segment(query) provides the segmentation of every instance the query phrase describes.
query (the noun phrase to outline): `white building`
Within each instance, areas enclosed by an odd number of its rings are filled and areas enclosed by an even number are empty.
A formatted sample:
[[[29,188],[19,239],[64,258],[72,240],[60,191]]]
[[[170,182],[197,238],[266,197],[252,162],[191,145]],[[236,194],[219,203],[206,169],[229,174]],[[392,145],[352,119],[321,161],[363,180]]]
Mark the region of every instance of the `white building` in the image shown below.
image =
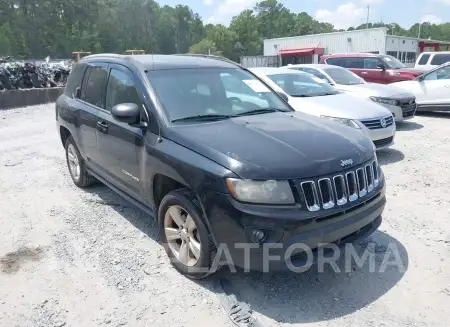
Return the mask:
[[[449,50],[450,42],[446,42],[427,40],[421,40],[414,38],[392,35],[388,35],[388,29],[384,27],[369,29],[309,35],[290,37],[271,39],[264,40],[264,56],[281,56],[282,61],[282,65],[300,63],[318,63],[321,55],[325,54],[363,52],[367,52],[392,55],[406,64],[412,65],[420,52],[427,51]]]

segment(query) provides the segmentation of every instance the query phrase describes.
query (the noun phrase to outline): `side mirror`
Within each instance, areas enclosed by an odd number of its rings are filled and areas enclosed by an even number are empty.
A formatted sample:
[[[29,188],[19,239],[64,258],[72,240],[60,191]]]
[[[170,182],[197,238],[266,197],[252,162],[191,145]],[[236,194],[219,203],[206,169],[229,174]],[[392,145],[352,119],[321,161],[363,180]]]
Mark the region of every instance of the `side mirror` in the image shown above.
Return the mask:
[[[140,117],[140,110],[137,104],[131,103],[122,103],[124,104],[119,104],[113,107],[111,111],[113,117],[118,121],[123,122],[129,124],[135,124],[139,123]]]
[[[425,75],[423,73],[421,76],[420,74],[417,78],[416,76],[416,80],[420,82],[424,80]]]
[[[386,70],[386,68],[384,64],[380,63],[378,63],[377,66],[377,68],[384,70],[382,71]]]
[[[285,93],[281,92],[277,92],[279,96],[283,98],[283,101],[284,99],[287,103],[289,100],[289,99],[287,95]]]

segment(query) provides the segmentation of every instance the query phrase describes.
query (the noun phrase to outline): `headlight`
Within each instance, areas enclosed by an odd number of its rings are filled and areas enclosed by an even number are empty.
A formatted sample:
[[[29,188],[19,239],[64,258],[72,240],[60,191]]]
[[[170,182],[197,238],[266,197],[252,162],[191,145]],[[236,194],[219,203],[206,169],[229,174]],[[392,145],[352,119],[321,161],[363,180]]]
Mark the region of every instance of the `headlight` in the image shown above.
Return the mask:
[[[244,180],[231,178],[227,178],[226,181],[228,188],[234,198],[241,201],[245,202],[265,204],[293,204],[295,201],[291,188],[288,181],[282,181],[270,180],[264,181],[248,180]]]
[[[377,97],[370,97],[371,100],[375,102],[377,102],[383,104],[394,105],[392,106],[398,105],[398,101],[394,99],[383,98]]]
[[[327,116],[321,116],[321,118],[327,119],[343,124],[356,129],[360,129],[361,128],[355,121],[350,119],[333,117]]]

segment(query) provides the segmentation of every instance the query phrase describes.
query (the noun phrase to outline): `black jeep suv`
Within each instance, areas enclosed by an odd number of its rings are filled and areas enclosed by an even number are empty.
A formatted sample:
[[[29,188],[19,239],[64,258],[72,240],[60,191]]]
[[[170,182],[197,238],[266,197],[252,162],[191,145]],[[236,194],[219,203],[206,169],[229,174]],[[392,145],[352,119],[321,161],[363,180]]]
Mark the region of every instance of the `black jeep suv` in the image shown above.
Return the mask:
[[[66,151],[67,162],[72,179],[77,186],[86,187],[99,180],[154,217],[160,226],[163,244],[175,267],[191,278],[202,278],[210,273],[217,254],[238,266],[259,270],[303,266],[305,247],[294,248],[300,243],[314,249],[325,243],[342,244],[369,235],[379,227],[386,200],[384,178],[377,161],[373,145],[362,133],[340,124],[295,112],[283,98],[249,71],[230,61],[206,56],[160,55],[126,56],[106,54],[85,57],[74,66],[63,95],[56,102],[57,128]]]

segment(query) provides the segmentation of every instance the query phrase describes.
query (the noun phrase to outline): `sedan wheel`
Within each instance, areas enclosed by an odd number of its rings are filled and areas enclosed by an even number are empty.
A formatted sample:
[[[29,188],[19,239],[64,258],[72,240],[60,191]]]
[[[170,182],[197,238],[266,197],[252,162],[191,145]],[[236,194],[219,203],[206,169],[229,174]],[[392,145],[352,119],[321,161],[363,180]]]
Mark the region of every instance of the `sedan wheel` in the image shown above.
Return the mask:
[[[200,259],[201,247],[199,232],[193,219],[182,206],[174,205],[168,208],[165,214],[164,221],[164,231],[168,245],[176,258],[184,265],[188,267],[195,266]]]

